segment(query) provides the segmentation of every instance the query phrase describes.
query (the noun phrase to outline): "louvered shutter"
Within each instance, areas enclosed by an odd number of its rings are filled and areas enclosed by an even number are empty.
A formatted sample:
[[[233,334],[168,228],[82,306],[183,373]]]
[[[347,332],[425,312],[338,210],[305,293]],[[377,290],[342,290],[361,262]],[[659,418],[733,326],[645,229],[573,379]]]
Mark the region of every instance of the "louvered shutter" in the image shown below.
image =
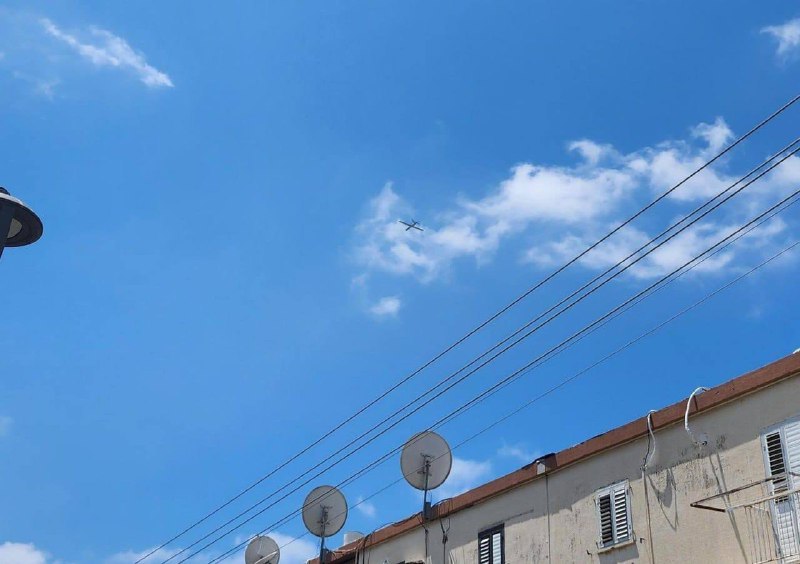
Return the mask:
[[[598,502],[600,523],[601,539],[601,547],[609,546],[614,543],[613,523],[612,514],[612,503],[610,494],[606,494],[599,497]]]
[[[609,547],[630,540],[632,535],[631,530],[628,491],[628,482],[622,482],[600,491],[596,497],[600,530],[600,538],[597,544],[601,547]]]
[[[491,537],[486,536],[479,539],[479,556],[478,560],[479,564],[492,564],[491,559]]]
[[[503,555],[502,536],[502,532],[495,532],[492,536],[492,564],[503,564]]]
[[[768,477],[791,472],[800,473],[800,421],[785,424],[785,425],[767,433],[762,437],[765,459],[765,464]],[[774,498],[771,504],[777,542],[781,555],[798,555],[798,522],[794,496]],[[790,475],[771,481],[771,493],[778,494],[798,486],[798,479]]]
[[[785,472],[786,468],[783,450],[783,443],[780,431],[776,431],[766,435],[764,439],[768,476],[771,477]],[[787,480],[784,478],[772,480],[772,490],[774,494],[788,489]]]
[[[630,532],[628,508],[627,497],[627,484],[614,490],[614,529],[615,543],[624,542],[630,538]]]
[[[785,425],[784,430],[787,464],[787,470],[793,473],[800,474],[800,421],[796,421]],[[792,487],[798,487],[800,479],[793,477],[789,479]]]
[[[504,556],[503,527],[481,532],[479,536],[478,559],[479,564],[504,564]]]

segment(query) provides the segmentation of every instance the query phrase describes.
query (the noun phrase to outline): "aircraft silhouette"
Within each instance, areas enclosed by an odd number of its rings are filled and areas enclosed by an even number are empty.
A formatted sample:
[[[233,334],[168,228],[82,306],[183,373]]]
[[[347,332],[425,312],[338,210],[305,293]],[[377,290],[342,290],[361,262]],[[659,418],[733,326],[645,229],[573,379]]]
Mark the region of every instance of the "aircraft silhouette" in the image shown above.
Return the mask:
[[[419,222],[415,220],[412,219],[410,223],[400,220],[398,220],[398,222],[406,226],[405,232],[406,231],[408,231],[413,228],[419,231],[423,231],[425,230],[420,227],[419,226]]]

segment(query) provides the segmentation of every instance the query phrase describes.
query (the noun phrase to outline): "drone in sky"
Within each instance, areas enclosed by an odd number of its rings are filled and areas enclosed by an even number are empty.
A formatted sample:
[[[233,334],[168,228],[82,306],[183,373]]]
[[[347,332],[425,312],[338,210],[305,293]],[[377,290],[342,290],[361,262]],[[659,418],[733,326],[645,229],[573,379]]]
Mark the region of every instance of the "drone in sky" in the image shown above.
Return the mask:
[[[423,232],[425,230],[419,226],[419,222],[415,220],[412,219],[410,223],[400,220],[398,220],[398,222],[406,226],[405,232],[410,230],[413,229]]]

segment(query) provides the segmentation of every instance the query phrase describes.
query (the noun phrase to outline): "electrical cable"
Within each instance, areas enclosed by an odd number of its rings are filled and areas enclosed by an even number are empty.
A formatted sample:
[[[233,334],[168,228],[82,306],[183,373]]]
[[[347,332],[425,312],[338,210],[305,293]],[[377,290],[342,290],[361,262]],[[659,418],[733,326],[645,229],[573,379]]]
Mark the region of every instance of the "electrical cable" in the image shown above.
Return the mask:
[[[473,439],[531,405],[535,402],[552,393],[609,359],[646,337],[652,334],[674,320],[703,303],[760,268],[799,245],[800,241],[798,241],[783,250],[717,290],[696,303],[680,312],[659,325],[629,342],[612,353],[571,377],[564,380],[501,419],[480,431],[465,441],[455,446],[454,451],[466,442]],[[354,507],[385,491],[404,479],[401,477],[355,504]],[[241,547],[241,544],[212,560],[211,564],[218,561]],[[287,545],[308,534],[307,532],[290,541]],[[264,530],[261,534],[282,523],[277,523]],[[282,520],[283,524],[288,521]]]
[[[643,333],[607,355],[548,389],[528,401],[454,446],[452,450],[459,448],[526,409],[535,403],[592,370],[601,364],[615,357],[632,346],[655,333],[677,319],[690,312],[763,267],[800,245],[800,240],[798,240],[783,249],[722,286]],[[353,508],[377,496],[401,482],[405,478],[401,477],[358,501]],[[242,547],[245,543],[237,546],[211,560],[208,564],[214,564]],[[283,548],[310,534],[305,532],[289,541],[279,548]],[[272,528],[262,530],[261,535]],[[366,548],[365,542],[362,548]]]
[[[796,148],[723,199],[641,256],[627,264],[623,268],[553,315],[441,391],[340,459],[333,466],[339,463],[387,432],[408,417],[481,369],[593,293],[663,245],[699,221],[775,168],[800,150]],[[683,219],[673,225],[582,287],[516,331],[509,337],[499,343],[503,344],[539,320],[617,267],[622,265],[639,252],[664,235],[682,224],[690,217],[758,171],[782,153],[800,143],[800,137],[792,142],[705,203],[694,210]],[[497,345],[491,349],[446,378],[435,386],[402,407],[365,432],[300,475],[298,479],[307,475],[327,462],[412,405],[449,381],[499,346]],[[186,547],[170,556],[165,562],[169,562],[251,511],[281,491],[294,484],[295,479],[249,507]]]
[[[729,241],[766,216],[800,194],[799,189],[776,204],[737,229],[703,252],[612,310],[549,350],[543,355],[494,385],[468,402],[438,421],[436,425],[440,425],[454,418],[467,409],[491,395],[492,391],[504,387],[538,363],[563,349],[568,344],[627,306],[643,296],[651,292],[665,281],[704,256]],[[293,490],[268,506],[221,535],[192,554],[181,562],[197,554],[253,519],[295,491]],[[360,476],[371,467],[382,460],[393,454],[404,445],[401,445],[380,459],[359,472],[354,476]],[[343,460],[341,459],[298,487],[297,490]],[[625,267],[630,268],[636,261]]]
[[[234,502],[338,431],[380,401],[433,364],[522,301],[539,288],[554,278],[647,211],[747,139],[800,100],[800,93],[776,110],[668,190],[660,195],[599,239],[513,300],[421,366],[383,392],[317,439],[299,451],[238,493],[169,539],[163,542],[138,559],[134,564],[138,564],[195,528]]]
[[[565,309],[551,317],[542,324],[530,331],[504,350],[506,350],[531,334],[536,330],[579,302],[604,285],[612,280],[631,267],[658,248],[716,209],[738,193],[780,164],[800,149],[795,149],[793,152],[786,156],[780,161],[741,187],[735,192],[729,195],[723,200],[686,225],[643,255],[628,264],[618,272],[594,288],[589,292],[571,304]],[[424,402],[385,429],[320,472],[293,490],[254,515],[254,517],[262,513],[301,487],[331,468],[337,465],[347,458],[373,441],[426,405],[445,393],[450,389],[490,362],[502,352],[496,355],[437,394]],[[239,514],[180,551],[168,558],[165,562],[172,560],[187,550],[193,547],[222,529],[250,511],[280,491],[281,491],[295,482],[292,482],[272,494]],[[303,475],[306,475],[315,469],[319,467],[338,453],[335,453],[319,463],[313,468]],[[251,517],[233,529],[234,530],[253,518]]]

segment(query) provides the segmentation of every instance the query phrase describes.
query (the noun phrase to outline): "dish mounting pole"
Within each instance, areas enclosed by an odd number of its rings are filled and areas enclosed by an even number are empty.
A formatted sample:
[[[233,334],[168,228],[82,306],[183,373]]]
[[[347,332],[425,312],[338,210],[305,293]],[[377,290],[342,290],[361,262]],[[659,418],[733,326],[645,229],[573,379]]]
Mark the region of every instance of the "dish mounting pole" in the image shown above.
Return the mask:
[[[325,531],[326,525],[328,521],[328,506],[322,506],[322,511],[320,525],[321,523],[321,535],[320,548],[319,563],[324,564],[325,544]]]

